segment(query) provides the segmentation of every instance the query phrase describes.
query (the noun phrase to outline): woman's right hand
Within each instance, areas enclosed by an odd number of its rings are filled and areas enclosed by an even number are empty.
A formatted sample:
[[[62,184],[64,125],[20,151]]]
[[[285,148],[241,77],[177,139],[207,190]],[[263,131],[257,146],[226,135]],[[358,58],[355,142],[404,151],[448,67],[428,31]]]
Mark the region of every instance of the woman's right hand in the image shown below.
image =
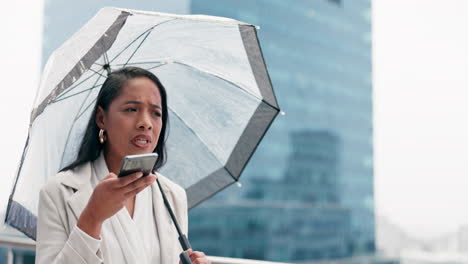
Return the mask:
[[[112,216],[125,206],[127,199],[132,198],[138,193],[150,185],[156,180],[157,176],[152,174],[142,178],[142,172],[138,172],[124,177],[118,177],[112,172],[97,184],[85,208],[81,214],[77,224],[79,228],[94,238],[99,239],[101,230],[102,223],[108,218]]]

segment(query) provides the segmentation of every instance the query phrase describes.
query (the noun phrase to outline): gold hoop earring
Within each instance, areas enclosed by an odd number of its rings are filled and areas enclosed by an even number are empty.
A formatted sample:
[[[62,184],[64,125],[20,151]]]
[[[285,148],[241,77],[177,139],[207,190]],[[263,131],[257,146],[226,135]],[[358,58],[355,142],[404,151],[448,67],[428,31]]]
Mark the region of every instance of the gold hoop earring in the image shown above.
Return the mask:
[[[105,131],[102,129],[100,129],[98,139],[99,137],[99,141],[101,144],[105,144],[104,143],[106,139],[104,133]]]

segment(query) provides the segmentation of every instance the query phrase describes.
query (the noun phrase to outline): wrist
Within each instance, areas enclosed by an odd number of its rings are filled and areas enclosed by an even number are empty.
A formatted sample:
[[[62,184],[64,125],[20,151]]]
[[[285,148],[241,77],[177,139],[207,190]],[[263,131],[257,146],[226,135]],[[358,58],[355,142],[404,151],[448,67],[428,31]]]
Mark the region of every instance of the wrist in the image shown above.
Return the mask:
[[[96,218],[90,211],[85,208],[79,218],[76,226],[89,235],[95,238],[96,239],[100,239],[100,234],[102,225],[102,221]]]

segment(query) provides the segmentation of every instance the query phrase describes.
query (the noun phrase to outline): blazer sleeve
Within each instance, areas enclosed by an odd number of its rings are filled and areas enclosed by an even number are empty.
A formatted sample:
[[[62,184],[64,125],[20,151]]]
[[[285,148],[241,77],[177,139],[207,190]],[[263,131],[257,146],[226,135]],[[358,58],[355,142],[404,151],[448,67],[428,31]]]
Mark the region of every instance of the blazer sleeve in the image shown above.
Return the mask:
[[[66,264],[70,263],[91,264],[99,264],[104,262],[100,250],[95,247],[96,243],[90,244],[86,237],[80,231],[76,225],[68,235],[65,224],[61,219],[60,210],[65,210],[59,205],[64,205],[65,201],[54,201],[53,196],[44,188],[40,193],[38,212],[36,248],[36,264]]]

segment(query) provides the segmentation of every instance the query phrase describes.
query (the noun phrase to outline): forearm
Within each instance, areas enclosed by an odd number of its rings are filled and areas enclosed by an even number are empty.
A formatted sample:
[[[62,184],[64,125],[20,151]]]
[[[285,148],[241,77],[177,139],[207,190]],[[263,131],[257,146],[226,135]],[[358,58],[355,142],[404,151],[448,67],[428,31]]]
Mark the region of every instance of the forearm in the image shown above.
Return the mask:
[[[90,210],[86,207],[83,211],[78,220],[77,225],[80,229],[92,237],[96,239],[100,239],[100,237],[102,226],[102,221],[96,218],[93,214],[91,210]]]

